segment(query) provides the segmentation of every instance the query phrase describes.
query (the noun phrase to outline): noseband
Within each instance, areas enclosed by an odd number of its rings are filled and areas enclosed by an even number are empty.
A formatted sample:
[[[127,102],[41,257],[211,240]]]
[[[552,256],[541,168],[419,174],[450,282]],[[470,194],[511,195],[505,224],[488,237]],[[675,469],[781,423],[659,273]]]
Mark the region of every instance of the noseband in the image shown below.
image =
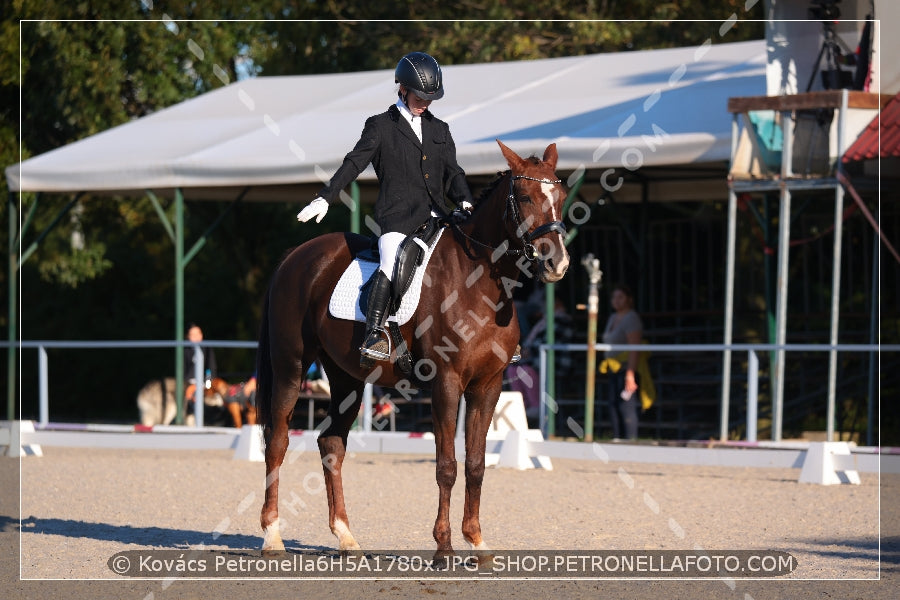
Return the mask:
[[[516,229],[518,239],[522,245],[522,249],[510,249],[506,253],[518,256],[522,256],[531,262],[536,262],[538,255],[537,249],[531,242],[537,238],[552,232],[556,232],[565,238],[567,231],[564,224],[560,221],[552,221],[540,225],[530,232],[525,230],[519,209],[519,205],[516,199],[514,185],[516,180],[523,179],[549,184],[561,183],[561,180],[540,179],[524,175],[511,175],[507,200],[507,208],[504,214],[504,219],[510,214]]]

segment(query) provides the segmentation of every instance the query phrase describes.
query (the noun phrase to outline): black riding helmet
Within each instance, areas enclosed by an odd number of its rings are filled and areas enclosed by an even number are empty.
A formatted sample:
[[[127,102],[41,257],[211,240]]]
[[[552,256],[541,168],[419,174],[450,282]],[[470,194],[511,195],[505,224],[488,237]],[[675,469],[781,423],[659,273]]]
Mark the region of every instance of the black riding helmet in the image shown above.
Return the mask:
[[[418,97],[424,100],[436,100],[442,98],[444,92],[442,84],[442,76],[440,66],[434,58],[423,52],[413,52],[404,56],[399,62],[395,71],[395,83],[399,83],[415,93]]]

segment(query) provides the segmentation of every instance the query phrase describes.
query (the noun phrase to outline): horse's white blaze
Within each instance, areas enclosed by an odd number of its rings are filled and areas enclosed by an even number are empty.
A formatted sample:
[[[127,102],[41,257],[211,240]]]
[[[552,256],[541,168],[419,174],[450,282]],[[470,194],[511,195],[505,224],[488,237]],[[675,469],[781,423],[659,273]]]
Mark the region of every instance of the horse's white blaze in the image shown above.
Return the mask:
[[[264,537],[262,550],[280,551],[284,551],[284,545],[280,533],[279,519],[275,519],[264,531]]]
[[[559,196],[559,193],[554,184],[542,182],[541,185],[541,189],[545,197],[547,198],[551,208],[551,215],[554,220],[558,220],[555,210],[555,204]]]
[[[541,182],[541,189],[550,208],[551,216],[552,221],[562,222],[562,220],[557,212],[556,205],[559,198],[559,191],[555,184]],[[564,274],[568,266],[568,256],[563,256],[560,260],[555,263],[556,273],[561,275]],[[562,234],[557,233],[559,240],[559,248],[565,249],[565,241]]]
[[[339,541],[339,550],[358,550],[360,547],[351,532],[347,523],[340,519],[336,519],[332,527],[333,532]]]

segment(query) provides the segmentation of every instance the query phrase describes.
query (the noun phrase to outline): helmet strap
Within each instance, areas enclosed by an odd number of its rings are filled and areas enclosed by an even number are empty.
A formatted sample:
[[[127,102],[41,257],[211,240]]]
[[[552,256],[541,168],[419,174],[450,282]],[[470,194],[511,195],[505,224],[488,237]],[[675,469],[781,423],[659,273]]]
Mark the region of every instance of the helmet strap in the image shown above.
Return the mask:
[[[403,89],[402,87],[400,91],[398,91],[398,95],[401,99],[406,107],[408,111],[412,112],[408,102],[408,96],[410,92],[407,88],[405,95],[402,90]]]

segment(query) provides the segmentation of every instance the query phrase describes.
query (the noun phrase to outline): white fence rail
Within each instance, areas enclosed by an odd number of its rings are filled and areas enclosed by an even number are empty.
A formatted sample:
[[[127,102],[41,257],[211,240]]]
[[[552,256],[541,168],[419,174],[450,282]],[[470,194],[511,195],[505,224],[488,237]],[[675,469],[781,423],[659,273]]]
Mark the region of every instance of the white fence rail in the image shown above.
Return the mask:
[[[132,348],[173,348],[180,346],[192,349],[197,358],[194,363],[194,378],[197,383],[194,398],[195,419],[198,427],[203,427],[204,391],[204,369],[202,347],[256,349],[258,342],[242,341],[206,340],[199,342],[159,340],[144,340],[140,341],[130,340],[82,341],[40,340],[42,341],[23,341],[14,345],[19,348],[32,348],[38,351],[38,377],[39,425],[46,426],[49,422],[49,361],[46,349],[99,349]],[[8,341],[4,346],[9,346]]]
[[[900,351],[900,345],[836,344],[657,344],[622,345],[595,344],[594,349],[599,352],[647,351],[656,352],[746,352],[748,356],[747,383],[747,441],[756,441],[756,425],[759,366],[755,353],[776,351],[797,352],[856,352],[879,353]],[[38,355],[39,425],[49,424],[50,403],[49,398],[49,362],[46,349],[168,348],[174,348],[180,345],[200,354],[201,358],[195,365],[195,380],[203,382],[202,347],[255,349],[258,343],[253,341],[204,340],[198,343],[186,341],[148,340],[63,341],[57,340],[23,341],[12,345],[21,349],[37,349]],[[587,352],[587,344],[544,344],[540,348],[541,429],[546,437],[550,412],[557,413],[558,407],[552,393],[547,390],[547,350],[574,352]],[[728,427],[730,398],[724,393],[720,408],[721,437],[726,438]],[[198,427],[203,425],[203,386],[198,384],[195,399],[195,412]],[[828,396],[829,414],[834,414],[834,396]],[[832,441],[834,423],[828,422],[828,441]],[[4,346],[10,346],[9,342],[0,342]],[[370,416],[367,410],[363,416]]]

